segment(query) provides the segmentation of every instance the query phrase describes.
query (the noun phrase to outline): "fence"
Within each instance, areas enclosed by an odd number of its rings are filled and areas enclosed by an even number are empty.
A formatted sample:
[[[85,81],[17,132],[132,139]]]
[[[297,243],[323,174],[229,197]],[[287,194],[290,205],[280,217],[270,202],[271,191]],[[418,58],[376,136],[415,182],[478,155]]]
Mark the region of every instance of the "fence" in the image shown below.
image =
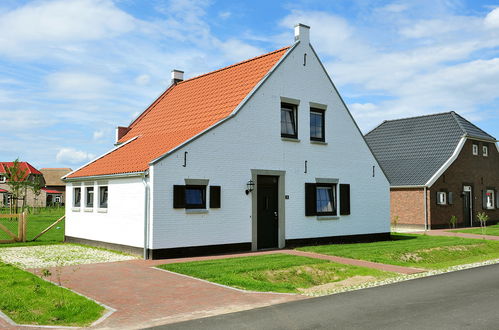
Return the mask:
[[[5,218],[12,220],[13,219],[17,219],[17,235],[10,230],[4,224],[0,223],[0,230],[6,233],[12,239],[8,240],[0,240],[0,243],[9,243],[22,242],[26,242],[26,212],[18,214],[0,214],[0,219]]]

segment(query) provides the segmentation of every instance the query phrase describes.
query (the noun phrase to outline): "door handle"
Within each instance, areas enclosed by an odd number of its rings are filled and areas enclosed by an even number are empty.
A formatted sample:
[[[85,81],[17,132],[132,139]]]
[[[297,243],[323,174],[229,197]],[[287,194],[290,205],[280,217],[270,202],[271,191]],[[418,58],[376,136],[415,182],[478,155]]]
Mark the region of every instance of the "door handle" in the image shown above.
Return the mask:
[[[274,215],[277,220],[278,216],[278,212],[276,212],[278,211],[274,212]]]

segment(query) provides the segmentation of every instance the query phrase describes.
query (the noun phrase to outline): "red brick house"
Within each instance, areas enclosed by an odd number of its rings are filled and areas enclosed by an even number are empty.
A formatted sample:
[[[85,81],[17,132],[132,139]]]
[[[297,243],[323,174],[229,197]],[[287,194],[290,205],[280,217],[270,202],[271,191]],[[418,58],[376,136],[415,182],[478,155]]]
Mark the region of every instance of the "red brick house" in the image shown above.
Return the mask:
[[[390,182],[391,212],[391,221],[396,223],[398,228],[449,228],[452,215],[458,218],[457,227],[478,226],[477,212],[486,212],[491,222],[499,222],[499,149],[495,138],[454,112],[448,112],[424,116],[385,121],[365,136],[368,143],[384,170]]]

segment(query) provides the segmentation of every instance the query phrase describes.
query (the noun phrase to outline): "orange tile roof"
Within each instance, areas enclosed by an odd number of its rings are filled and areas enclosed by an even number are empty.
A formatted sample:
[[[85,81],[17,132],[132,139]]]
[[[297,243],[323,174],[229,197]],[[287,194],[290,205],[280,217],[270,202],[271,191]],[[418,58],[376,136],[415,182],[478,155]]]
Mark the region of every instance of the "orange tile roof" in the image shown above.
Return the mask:
[[[72,178],[138,172],[147,170],[151,161],[157,158],[229,116],[257,84],[281,58],[290,47],[288,47],[199,76],[178,83],[170,87],[129,126],[129,131],[118,142],[123,143],[137,136],[137,138],[76,171],[67,177]]]

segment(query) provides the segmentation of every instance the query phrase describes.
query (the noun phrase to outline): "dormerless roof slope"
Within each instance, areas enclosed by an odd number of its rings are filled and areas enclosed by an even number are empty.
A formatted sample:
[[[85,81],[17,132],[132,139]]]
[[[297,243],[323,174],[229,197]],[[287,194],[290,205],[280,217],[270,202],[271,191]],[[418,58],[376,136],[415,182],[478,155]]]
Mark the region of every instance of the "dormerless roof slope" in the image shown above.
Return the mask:
[[[122,143],[129,142],[81,168],[66,177],[70,178],[139,172],[147,170],[151,161],[163,155],[221,121],[229,116],[243,100],[281,58],[290,47],[286,47],[270,53],[206,74],[183,81],[171,86],[129,126],[130,131],[117,142]]]
[[[452,155],[460,140],[464,136],[486,140],[495,141],[495,138],[454,112],[447,112],[438,114],[393,120],[384,122],[367,134],[365,138],[386,174],[392,186],[424,186],[430,179]]]

